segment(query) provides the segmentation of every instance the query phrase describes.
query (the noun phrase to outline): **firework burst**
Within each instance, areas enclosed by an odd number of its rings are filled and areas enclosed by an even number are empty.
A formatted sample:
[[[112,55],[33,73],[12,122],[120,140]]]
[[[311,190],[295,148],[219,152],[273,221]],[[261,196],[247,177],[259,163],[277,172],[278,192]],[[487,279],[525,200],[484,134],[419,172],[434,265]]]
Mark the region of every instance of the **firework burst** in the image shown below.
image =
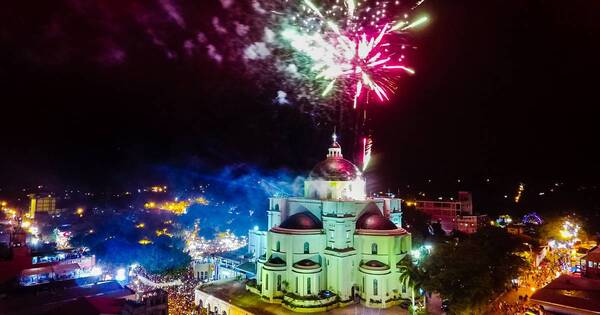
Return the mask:
[[[296,51],[309,59],[298,58],[306,62],[302,66],[314,74],[314,79],[324,81],[324,87],[320,95],[326,96],[336,89],[338,83],[343,93],[350,95],[354,109],[361,100],[367,101],[372,92],[380,102],[386,101],[397,87],[396,83],[398,78],[405,74],[414,74],[414,70],[406,65],[404,51],[408,46],[405,34],[410,30],[426,22],[428,17],[422,17],[411,22],[407,13],[400,18],[390,18],[388,14],[401,4],[397,1],[392,4],[387,1],[377,1],[371,4],[371,1],[339,0],[324,1],[320,5],[309,0],[295,0],[301,3],[292,13],[281,34],[282,38]],[[350,86],[351,92],[343,91]],[[420,4],[418,1],[412,9]],[[287,0],[288,5],[293,1]]]

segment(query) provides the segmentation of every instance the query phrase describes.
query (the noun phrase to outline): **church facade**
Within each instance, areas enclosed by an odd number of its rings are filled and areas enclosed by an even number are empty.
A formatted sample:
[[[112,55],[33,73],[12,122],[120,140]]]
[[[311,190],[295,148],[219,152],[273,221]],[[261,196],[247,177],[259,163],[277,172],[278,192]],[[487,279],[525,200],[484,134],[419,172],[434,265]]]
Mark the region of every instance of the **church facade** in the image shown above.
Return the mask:
[[[307,312],[334,308],[359,301],[368,307],[383,308],[395,305],[410,296],[410,288],[400,281],[399,262],[411,251],[411,235],[401,227],[402,219],[401,200],[396,198],[367,198],[366,193],[366,181],[359,169],[349,161],[343,158],[341,148],[334,135],[326,159],[315,166],[304,183],[304,196],[289,198],[270,198],[268,213],[268,231],[262,235],[267,239],[262,241],[266,248],[257,261],[256,285],[248,288],[270,303],[279,303],[292,310]]]

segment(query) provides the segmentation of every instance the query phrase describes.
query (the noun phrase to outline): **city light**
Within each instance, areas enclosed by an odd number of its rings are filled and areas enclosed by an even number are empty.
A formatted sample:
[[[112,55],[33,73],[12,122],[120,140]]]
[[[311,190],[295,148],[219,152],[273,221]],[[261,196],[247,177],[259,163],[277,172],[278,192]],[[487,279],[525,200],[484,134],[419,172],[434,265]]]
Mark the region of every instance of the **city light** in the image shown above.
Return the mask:
[[[179,200],[179,198],[175,198],[174,201],[168,201],[159,203],[151,201],[145,203],[143,208],[149,209],[153,209],[171,212],[175,214],[180,215],[186,214],[189,207],[196,204],[199,205],[207,205],[209,204],[208,200],[203,197],[197,197],[184,200]]]
[[[152,241],[146,238],[142,239],[137,242],[142,245],[148,245],[153,243]]]
[[[80,217],[83,217],[84,212],[85,212],[83,208],[77,208],[75,214],[76,214]]]
[[[126,270],[123,268],[119,268],[116,272],[115,276],[115,280],[120,281],[125,281],[126,279]]]
[[[519,203],[523,193],[525,189],[525,185],[523,183],[519,183],[519,184],[516,195],[515,195],[514,199],[515,203]]]
[[[239,249],[247,245],[247,237],[243,236],[239,237],[228,230],[225,232],[219,233],[215,239],[209,240],[198,236],[199,224],[196,223],[193,230],[184,232],[185,236],[186,244],[184,251],[190,255],[194,259],[199,259],[207,255],[232,251]]]
[[[93,276],[100,276],[102,273],[102,268],[101,268],[97,266],[96,266],[94,267],[93,267],[90,274]]]

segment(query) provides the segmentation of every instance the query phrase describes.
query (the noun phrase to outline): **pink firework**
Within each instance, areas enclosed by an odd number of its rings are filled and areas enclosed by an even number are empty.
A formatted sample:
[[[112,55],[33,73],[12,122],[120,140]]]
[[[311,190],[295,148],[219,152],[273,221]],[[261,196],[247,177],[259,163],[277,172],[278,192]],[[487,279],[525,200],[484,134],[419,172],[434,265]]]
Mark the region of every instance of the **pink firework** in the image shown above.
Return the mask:
[[[353,87],[353,107],[356,108],[359,101],[365,93],[373,92],[381,102],[389,100],[389,94],[395,90],[397,78],[403,73],[414,74],[414,70],[406,65],[402,52],[406,45],[401,43],[402,35],[410,29],[427,21],[427,17],[423,17],[411,22],[405,20],[393,21],[385,17],[387,2],[377,2],[377,6],[373,8],[362,2],[346,0],[342,6],[334,5],[324,13],[309,0],[303,0],[305,14],[297,14],[292,20],[297,24],[286,29],[282,35],[295,50],[310,58],[309,70],[316,72],[315,79],[324,79],[327,83],[323,93],[323,97],[332,91],[338,81],[342,81]],[[344,11],[343,18],[338,16],[340,11]],[[372,12],[368,19],[363,15]],[[339,25],[334,20],[340,21]]]

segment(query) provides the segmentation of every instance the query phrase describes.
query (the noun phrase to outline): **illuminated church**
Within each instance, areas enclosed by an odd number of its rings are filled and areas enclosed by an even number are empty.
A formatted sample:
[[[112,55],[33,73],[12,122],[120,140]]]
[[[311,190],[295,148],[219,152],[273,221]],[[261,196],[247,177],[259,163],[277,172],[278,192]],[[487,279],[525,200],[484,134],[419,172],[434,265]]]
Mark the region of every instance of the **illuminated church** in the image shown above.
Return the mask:
[[[409,297],[410,288],[400,281],[399,263],[411,249],[411,235],[401,227],[401,200],[396,198],[366,198],[366,180],[357,166],[342,157],[342,150],[334,134],[326,159],[315,166],[304,183],[304,197],[270,198],[268,213],[268,232],[256,231],[250,233],[250,251],[257,251],[256,287],[249,288],[269,303],[281,303],[284,307],[297,311],[321,311],[346,305],[357,301],[369,307],[380,308],[392,306]]]

